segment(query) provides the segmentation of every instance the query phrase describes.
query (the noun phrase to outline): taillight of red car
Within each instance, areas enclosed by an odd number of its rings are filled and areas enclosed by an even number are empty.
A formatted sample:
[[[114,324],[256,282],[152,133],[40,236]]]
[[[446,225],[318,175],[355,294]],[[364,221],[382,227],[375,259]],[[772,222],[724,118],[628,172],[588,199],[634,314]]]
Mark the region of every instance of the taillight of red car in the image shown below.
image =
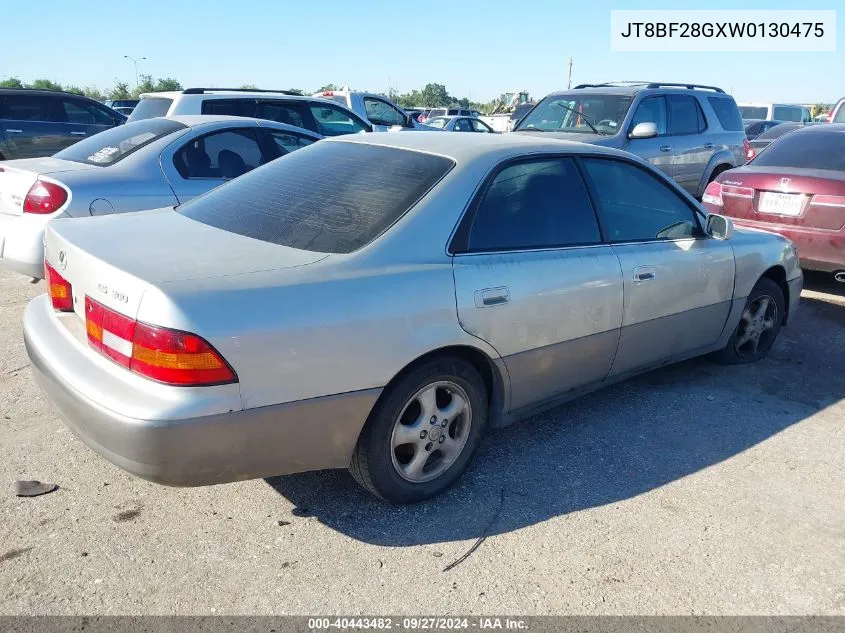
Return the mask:
[[[178,330],[150,325],[133,319],[114,311],[87,296],[85,300],[87,337],[91,347],[134,373],[164,384],[179,386],[204,386],[234,383],[239,380],[234,371],[211,345],[199,336]]]
[[[37,180],[29,190],[24,200],[23,207],[24,213],[37,214],[48,214],[53,213],[58,210],[65,204],[69,197],[68,192],[65,188],[58,184],[47,181]]]
[[[750,144],[746,137],[743,141],[743,145],[745,157],[747,161],[753,159],[756,155],[756,151]]]
[[[49,294],[53,308],[58,311],[69,312],[73,312],[73,305],[72,288],[71,284],[60,275],[45,259],[44,264],[44,277],[47,283]]]
[[[709,204],[720,207],[723,207],[722,192],[722,187],[719,182],[713,181],[707,185],[707,186],[702,197],[702,203]]]

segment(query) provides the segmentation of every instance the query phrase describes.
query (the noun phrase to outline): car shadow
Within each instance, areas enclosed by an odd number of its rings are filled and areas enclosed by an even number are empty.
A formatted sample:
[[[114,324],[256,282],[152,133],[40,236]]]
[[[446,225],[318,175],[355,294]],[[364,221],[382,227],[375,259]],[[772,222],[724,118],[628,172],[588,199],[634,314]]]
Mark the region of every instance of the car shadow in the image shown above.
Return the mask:
[[[268,479],[269,485],[295,505],[294,515],[312,516],[334,530],[364,542],[390,546],[408,546],[462,540],[503,533],[577,511],[629,499],[733,457],[845,397],[845,354],[829,354],[829,349],[842,349],[844,329],[830,326],[831,310],[841,319],[845,314],[840,305],[805,302],[790,327],[784,329],[769,358],[751,365],[720,366],[707,359],[695,359],[643,375],[592,394],[544,414],[487,434],[470,469],[451,490],[427,502],[405,507],[388,506],[360,489],[346,471],[308,473]],[[819,372],[819,355],[825,356],[824,371]]]
[[[833,274],[811,271],[804,271],[804,289],[811,290],[817,292],[824,293],[838,297],[845,297],[845,283],[835,281]]]

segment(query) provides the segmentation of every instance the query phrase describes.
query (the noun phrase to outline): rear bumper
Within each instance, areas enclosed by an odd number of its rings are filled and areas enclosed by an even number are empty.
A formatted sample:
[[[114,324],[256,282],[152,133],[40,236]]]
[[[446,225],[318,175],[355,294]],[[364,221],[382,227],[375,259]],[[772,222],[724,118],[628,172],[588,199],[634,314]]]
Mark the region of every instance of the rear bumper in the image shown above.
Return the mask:
[[[25,275],[39,279],[43,277],[43,243],[44,229],[49,218],[36,216],[28,217],[24,216],[0,215],[0,264],[10,269]]]
[[[801,265],[803,269],[827,272],[845,270],[845,229],[837,231],[780,225],[766,222],[759,222],[740,219],[732,219],[739,226],[746,226],[765,230],[777,233],[791,240],[798,249]]]
[[[130,473],[161,484],[177,486],[199,486],[313,470],[347,467],[359,434],[382,389],[374,389],[252,409],[168,419],[143,419],[112,410],[101,404],[109,381],[108,370],[97,370],[97,364],[84,356],[62,330],[63,326],[44,309],[43,296],[27,305],[24,323],[24,339],[36,380],[70,429],[101,456]],[[74,372],[74,385],[68,381],[68,372]]]

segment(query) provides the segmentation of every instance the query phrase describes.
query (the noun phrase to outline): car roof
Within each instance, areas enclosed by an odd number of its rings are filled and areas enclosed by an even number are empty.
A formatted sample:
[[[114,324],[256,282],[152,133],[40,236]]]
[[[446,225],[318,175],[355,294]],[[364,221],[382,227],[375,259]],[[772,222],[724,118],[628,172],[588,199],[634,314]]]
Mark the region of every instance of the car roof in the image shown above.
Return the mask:
[[[321,138],[319,134],[310,130],[270,120],[257,118],[226,115],[170,115],[172,116],[163,117],[177,122],[192,128],[196,128],[205,125],[229,122],[243,125],[245,122],[257,124],[258,126],[299,132],[303,132],[312,137]]]
[[[627,152],[605,147],[577,142],[544,138],[535,135],[509,134],[468,134],[457,142],[455,136],[438,131],[420,131],[413,134],[356,134],[330,138],[327,142],[351,142],[385,146],[439,155],[461,162],[472,160],[483,157],[503,158],[534,153],[565,153],[572,152],[631,157]]]
[[[34,95],[70,96],[88,100],[92,100],[91,98],[81,94],[59,90],[37,89],[29,88],[0,87],[0,94],[9,95],[15,94]]]
[[[191,97],[192,98],[209,99],[226,98],[230,99],[234,98],[255,99],[253,98],[270,99],[301,100],[313,100],[320,97],[314,97],[306,95],[288,94],[282,92],[262,91],[237,91],[221,89],[220,91],[211,91],[188,93],[181,91],[167,91],[143,93],[139,95],[141,99],[148,98],[167,98],[171,99]]]

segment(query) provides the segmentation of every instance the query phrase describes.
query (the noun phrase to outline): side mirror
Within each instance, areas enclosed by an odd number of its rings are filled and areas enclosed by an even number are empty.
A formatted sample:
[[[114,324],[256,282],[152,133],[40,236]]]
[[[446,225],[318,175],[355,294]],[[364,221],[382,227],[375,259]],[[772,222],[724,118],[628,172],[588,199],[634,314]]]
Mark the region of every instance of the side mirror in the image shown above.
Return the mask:
[[[634,127],[629,136],[631,138],[639,138],[643,139],[656,137],[658,134],[657,124],[653,122],[641,122]]]
[[[728,240],[732,238],[734,231],[734,226],[731,219],[721,215],[715,214],[708,214],[706,222],[706,231],[709,236],[715,239],[722,240]]]

